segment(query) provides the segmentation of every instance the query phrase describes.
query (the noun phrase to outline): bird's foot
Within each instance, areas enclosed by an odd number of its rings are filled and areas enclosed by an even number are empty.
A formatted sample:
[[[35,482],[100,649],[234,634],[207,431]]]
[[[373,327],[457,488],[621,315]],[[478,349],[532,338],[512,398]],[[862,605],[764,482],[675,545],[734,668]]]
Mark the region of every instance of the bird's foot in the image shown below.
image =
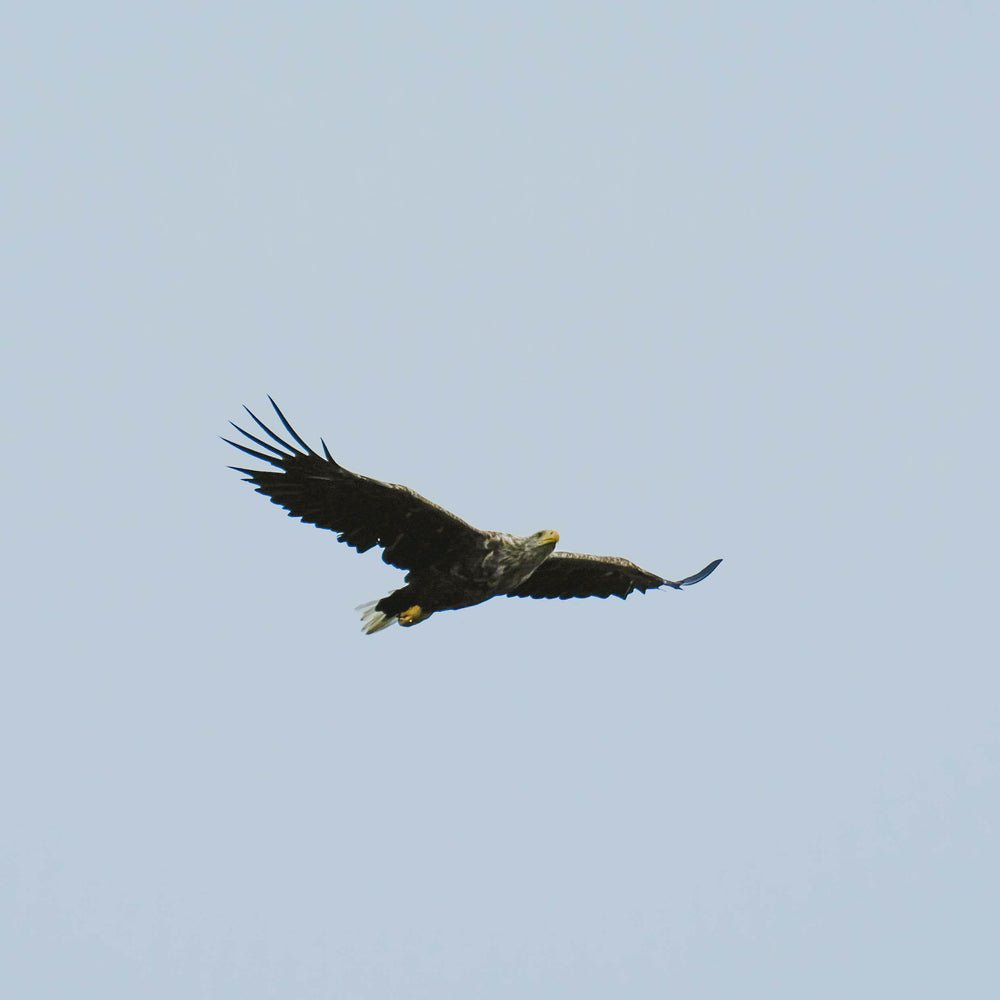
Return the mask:
[[[401,626],[411,626],[430,616],[418,605],[413,605],[398,615],[398,620]]]

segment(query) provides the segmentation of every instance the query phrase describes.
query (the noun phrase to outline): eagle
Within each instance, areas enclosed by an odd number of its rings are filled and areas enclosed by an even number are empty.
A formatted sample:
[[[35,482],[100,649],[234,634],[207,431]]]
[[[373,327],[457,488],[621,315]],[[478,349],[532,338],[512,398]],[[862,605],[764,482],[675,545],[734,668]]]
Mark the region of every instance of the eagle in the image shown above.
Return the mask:
[[[262,451],[223,437],[225,442],[274,468],[257,470],[231,466],[264,495],[302,521],[336,533],[338,539],[362,553],[379,545],[384,562],[406,571],[405,586],[376,601],[360,605],[364,632],[371,635],[395,623],[412,627],[438,612],[474,606],[496,596],[543,598],[626,597],[632,592],[667,587],[678,590],[706,579],[723,560],[717,559],[695,574],[678,581],[667,580],[621,557],[588,555],[554,550],[560,535],[549,528],[527,536],[480,530],[408,488],[355,474],[338,464],[321,438],[322,456],[305,443],[269,395],[272,408],[294,444],[287,443],[244,406],[246,412],[270,442],[230,422],[233,427]]]

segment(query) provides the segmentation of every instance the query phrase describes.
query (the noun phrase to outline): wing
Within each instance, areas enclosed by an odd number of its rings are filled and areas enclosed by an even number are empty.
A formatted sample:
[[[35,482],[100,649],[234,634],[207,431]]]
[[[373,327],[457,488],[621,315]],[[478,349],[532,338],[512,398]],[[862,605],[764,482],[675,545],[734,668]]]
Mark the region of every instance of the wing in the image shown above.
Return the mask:
[[[617,557],[603,557],[556,551],[526,580],[517,587],[507,592],[507,596],[540,598],[607,597],[613,595],[625,599],[634,589],[642,592],[664,586],[677,589],[700,582],[712,573],[722,560],[715,560],[698,573],[679,581],[670,581],[644,570],[630,561]]]
[[[281,447],[276,447],[233,424],[237,430],[267,453],[224,439],[227,443],[281,471],[257,470],[234,467],[261,493],[302,521],[337,533],[338,539],[363,552],[377,545],[383,547],[383,561],[405,570],[419,569],[479,542],[485,534],[406,487],[382,482],[349,472],[334,460],[322,439],[323,457],[312,450],[292,428],[272,399],[268,397],[283,427],[303,451],[281,439],[247,408],[247,412],[262,431]]]

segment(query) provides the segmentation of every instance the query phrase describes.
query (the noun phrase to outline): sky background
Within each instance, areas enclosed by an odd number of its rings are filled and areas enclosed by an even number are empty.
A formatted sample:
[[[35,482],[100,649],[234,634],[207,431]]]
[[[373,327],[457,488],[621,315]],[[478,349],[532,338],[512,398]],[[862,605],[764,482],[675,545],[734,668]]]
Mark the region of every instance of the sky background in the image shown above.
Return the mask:
[[[2,156],[3,695],[0,701],[0,993],[13,998],[338,998],[789,998],[995,996],[1000,928],[1000,761],[997,609],[1000,15],[992,4],[867,3],[131,4],[25,4],[8,17],[0,50]],[[568,550],[622,555],[673,579],[725,557],[715,575],[689,592],[572,602],[500,601],[365,637],[354,606],[398,587],[401,573],[281,514],[225,468],[236,454],[219,440],[246,405],[267,418],[269,392],[311,444],[321,435],[345,467],[415,488],[478,526],[524,533],[554,527]]]

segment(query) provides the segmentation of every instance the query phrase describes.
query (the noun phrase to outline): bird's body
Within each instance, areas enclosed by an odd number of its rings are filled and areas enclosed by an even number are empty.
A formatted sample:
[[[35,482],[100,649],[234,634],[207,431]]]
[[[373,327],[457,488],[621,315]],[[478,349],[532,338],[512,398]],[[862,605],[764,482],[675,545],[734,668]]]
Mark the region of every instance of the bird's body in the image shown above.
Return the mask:
[[[471,548],[457,557],[408,572],[406,586],[378,602],[364,606],[367,629],[373,631],[391,624],[395,617],[404,625],[413,625],[436,611],[455,610],[475,605],[512,589],[524,582],[551,553],[558,539],[556,532],[540,532],[533,536],[521,537],[506,534],[485,532]]]
[[[236,448],[276,467],[281,471],[238,469],[261,492],[286,509],[290,515],[337,533],[338,539],[363,552],[377,545],[383,547],[383,561],[407,571],[404,587],[377,601],[361,606],[365,631],[373,634],[397,621],[405,627],[418,623],[436,612],[465,608],[499,595],[550,598],[626,596],[634,590],[644,591],[664,586],[677,589],[701,581],[721,563],[718,559],[697,574],[680,581],[668,581],[618,557],[600,557],[553,551],[560,535],[549,529],[525,536],[479,530],[406,487],[380,482],[345,470],[335,461],[322,441],[324,456],[317,454],[300,438],[271,399],[271,403],[286,430],[303,451],[285,442],[248,410],[250,417],[280,448],[232,424],[242,434],[269,453],[258,451],[224,438]]]

